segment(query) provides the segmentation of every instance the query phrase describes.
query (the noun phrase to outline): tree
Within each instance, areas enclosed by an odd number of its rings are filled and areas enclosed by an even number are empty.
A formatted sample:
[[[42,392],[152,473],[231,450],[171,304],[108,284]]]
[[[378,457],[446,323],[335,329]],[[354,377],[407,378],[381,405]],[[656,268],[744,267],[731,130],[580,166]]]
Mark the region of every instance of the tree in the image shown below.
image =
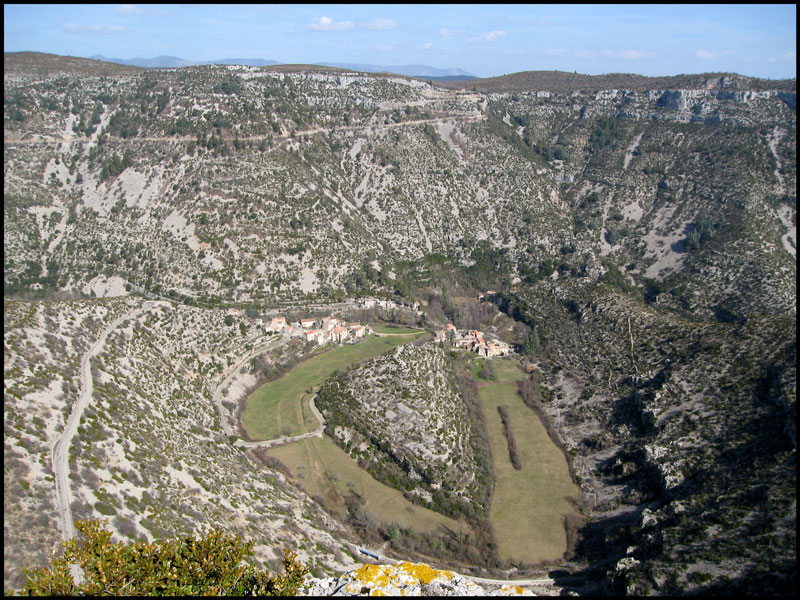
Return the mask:
[[[531,331],[523,344],[523,351],[529,355],[533,354],[538,351],[540,346],[540,342],[537,325],[534,325]]]
[[[53,560],[51,569],[24,570],[29,582],[18,592],[26,595],[295,595],[302,585],[307,568],[297,561],[294,552],[284,550],[284,575],[273,576],[245,563],[244,559],[253,556],[254,541],[243,542],[238,536],[228,535],[215,528],[199,539],[192,536],[177,540],[167,540],[155,542],[111,543],[111,532],[107,527],[107,520],[76,521],[76,527],[83,537],[63,542],[64,554]],[[85,580],[79,584],[75,583],[70,572],[71,564],[79,564],[83,569]]]
[[[486,359],[484,359],[482,367],[481,375],[483,379],[489,381],[493,381],[497,380],[497,376],[496,371],[492,362]]]
[[[715,229],[715,225],[712,219],[706,215],[702,214],[697,217],[692,229],[687,235],[685,242],[685,246],[688,252],[697,251],[701,246],[709,240],[714,237]]]

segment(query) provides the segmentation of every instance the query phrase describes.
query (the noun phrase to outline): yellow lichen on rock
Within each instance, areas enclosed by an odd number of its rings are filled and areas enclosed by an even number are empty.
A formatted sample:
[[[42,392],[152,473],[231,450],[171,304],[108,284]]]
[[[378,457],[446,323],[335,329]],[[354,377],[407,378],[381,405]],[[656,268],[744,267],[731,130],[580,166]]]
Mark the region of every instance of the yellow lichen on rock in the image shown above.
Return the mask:
[[[449,571],[437,570],[425,564],[418,564],[406,562],[405,561],[398,564],[396,568],[401,569],[409,575],[413,577],[423,584],[428,584],[437,577],[444,577],[448,579],[452,578],[453,573]]]
[[[319,581],[310,586],[307,595],[359,595],[382,596],[473,595],[484,595],[482,589],[473,582],[465,581],[463,577],[449,571],[435,569],[425,564],[406,562],[401,562],[394,565],[384,565],[366,564],[337,578],[331,578]]]
[[[515,595],[531,595],[531,593],[522,587],[518,585],[508,584],[504,584],[498,591],[498,595],[508,596]]]
[[[386,565],[381,565],[365,564],[361,567],[353,572],[353,577],[358,580],[367,583],[382,585],[387,585],[389,582],[389,578],[386,573]]]

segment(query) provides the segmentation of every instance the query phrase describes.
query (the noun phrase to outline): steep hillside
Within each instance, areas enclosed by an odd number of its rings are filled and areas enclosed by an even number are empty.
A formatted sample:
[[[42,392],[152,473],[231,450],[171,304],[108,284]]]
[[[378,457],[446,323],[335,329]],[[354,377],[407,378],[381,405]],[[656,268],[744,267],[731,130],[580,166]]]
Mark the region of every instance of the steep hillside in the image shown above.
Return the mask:
[[[423,82],[395,77],[227,66],[125,72],[116,77],[76,72],[35,77],[16,67],[17,56],[7,56],[5,81],[5,150],[6,288],[11,292],[35,289],[87,291],[114,274],[138,289],[208,301],[267,301],[379,286],[392,291],[430,278],[430,259],[440,256],[471,262],[478,242],[504,254],[509,281],[558,267],[593,272],[610,261],[643,288],[646,279],[655,280],[688,309],[709,312],[726,299],[745,312],[749,306],[790,308],[794,306],[795,114],[784,91],[632,90],[490,94],[446,91]],[[686,246],[691,230],[708,221],[696,243]],[[709,292],[696,298],[681,293],[686,285]]]
[[[539,359],[546,390],[539,407],[548,415],[573,457],[594,522],[586,527],[579,555],[588,561],[590,569],[609,570],[616,580],[615,592],[640,593],[651,590],[675,594],[705,585],[709,591],[746,590],[753,593],[767,585],[776,594],[791,589],[796,548],[795,526],[796,460],[796,315],[760,316],[744,323],[704,322],[654,306],[601,282],[588,286],[569,280],[540,284],[503,300],[504,308],[536,327],[543,344]]]
[[[111,332],[100,353],[89,360],[93,392],[71,444],[68,464],[73,518],[107,518],[112,531],[122,539],[161,539],[178,536],[206,526],[219,526],[255,541],[257,559],[278,565],[284,543],[293,546],[320,574],[352,565],[342,542],[348,535],[307,498],[225,436],[211,395],[226,373],[265,332],[241,315],[226,325],[226,313],[165,303],[153,306]],[[5,583],[18,587],[24,581],[20,567],[46,566],[48,555],[59,548],[60,534],[50,453],[81,388],[80,361],[102,327],[140,303],[129,299],[36,303],[5,302],[5,407]]]
[[[449,361],[443,350],[430,343],[423,346],[405,345],[328,380],[317,396],[317,404],[327,420],[326,432],[377,479],[404,490],[408,498],[439,511],[454,515],[485,516],[492,483],[485,464],[480,463],[468,411],[459,394]]]

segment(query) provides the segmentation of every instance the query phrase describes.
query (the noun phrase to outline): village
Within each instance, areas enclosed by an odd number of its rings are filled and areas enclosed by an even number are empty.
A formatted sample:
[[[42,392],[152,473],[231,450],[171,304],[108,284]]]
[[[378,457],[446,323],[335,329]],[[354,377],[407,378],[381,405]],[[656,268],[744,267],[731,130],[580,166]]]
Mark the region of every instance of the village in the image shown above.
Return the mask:
[[[278,316],[272,318],[265,330],[269,333],[282,333],[289,337],[302,337],[308,342],[321,345],[331,342],[339,344],[360,339],[373,331],[368,325],[362,325],[358,322],[347,322],[332,316],[324,317],[320,319],[316,318],[302,319],[294,323],[288,323],[285,316]]]
[[[353,343],[374,332],[369,325],[363,325],[359,322],[347,322],[334,316],[301,319],[293,323],[288,322],[285,316],[275,316],[265,327],[267,333],[279,333],[289,337],[303,337],[307,342],[319,345],[330,343]],[[483,357],[489,358],[507,355],[513,351],[509,344],[498,339],[487,339],[484,333],[478,330],[469,330],[459,331],[451,322],[435,333],[434,342],[442,344],[446,343],[455,348],[465,349]],[[408,304],[373,298],[366,298],[361,301],[363,308],[380,308],[389,310],[397,308],[411,309],[419,315],[423,315],[418,303]],[[484,294],[480,294],[479,300],[484,300]],[[495,292],[486,292],[487,297]]]
[[[452,323],[448,323],[443,329],[437,331],[434,340],[435,342],[443,344],[448,343],[452,346],[458,348],[462,348],[474,352],[479,356],[490,358],[498,356],[507,356],[511,351],[511,346],[505,342],[498,339],[490,340],[485,339],[483,332],[476,330],[465,330],[462,334]]]

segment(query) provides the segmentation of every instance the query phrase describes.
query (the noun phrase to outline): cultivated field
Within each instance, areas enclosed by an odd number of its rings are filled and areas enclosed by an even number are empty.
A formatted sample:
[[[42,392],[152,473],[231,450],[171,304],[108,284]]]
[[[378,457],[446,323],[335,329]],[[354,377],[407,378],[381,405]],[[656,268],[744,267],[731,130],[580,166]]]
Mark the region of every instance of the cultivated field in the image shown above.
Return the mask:
[[[268,450],[269,455],[277,458],[286,465],[310,496],[321,496],[328,508],[346,517],[344,497],[352,491],[361,495],[366,501],[365,508],[379,520],[386,523],[395,523],[404,528],[410,528],[418,532],[430,532],[436,530],[441,523],[454,530],[461,529],[457,521],[435,512],[413,504],[404,498],[401,492],[379,482],[358,466],[355,460],[325,435],[323,438],[311,438]]]
[[[395,346],[413,339],[414,336],[396,336],[378,338],[371,336],[358,344],[339,346],[303,361],[277,380],[267,383],[256,390],[247,401],[242,417],[243,427],[251,440],[266,440],[285,435],[296,435],[314,430],[319,424],[308,409],[308,390],[319,385],[335,371],[344,369],[350,365],[375,357]]]
[[[491,442],[496,480],[489,518],[494,528],[500,558],[516,562],[535,563],[560,560],[566,549],[564,516],[576,510],[570,500],[578,498],[578,490],[571,480],[566,461],[562,453],[551,441],[538,417],[524,405],[513,382],[522,378],[523,374],[514,361],[494,360],[497,382],[486,382],[478,377],[480,396]],[[519,471],[513,469],[497,406],[507,405],[511,425],[522,467]]]

